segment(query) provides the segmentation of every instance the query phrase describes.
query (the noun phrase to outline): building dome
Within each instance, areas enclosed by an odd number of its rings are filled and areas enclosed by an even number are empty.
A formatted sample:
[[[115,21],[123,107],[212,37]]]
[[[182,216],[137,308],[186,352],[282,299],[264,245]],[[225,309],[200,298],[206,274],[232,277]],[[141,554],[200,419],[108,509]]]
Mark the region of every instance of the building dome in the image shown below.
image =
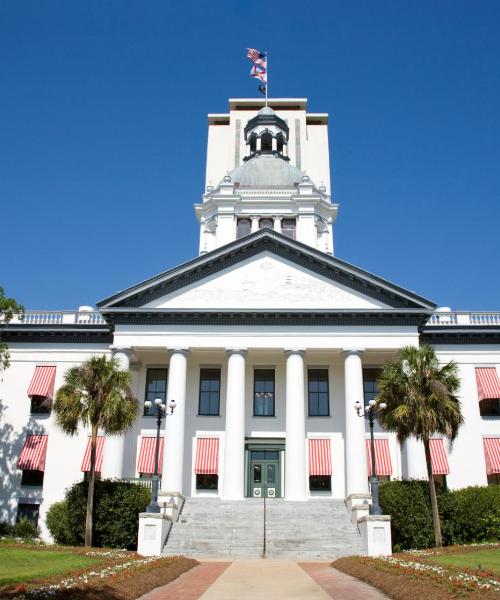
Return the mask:
[[[231,177],[231,181],[235,186],[244,187],[293,187],[300,183],[305,174],[300,170],[279,156],[271,154],[260,154],[252,157],[242,165],[231,171],[227,174]]]

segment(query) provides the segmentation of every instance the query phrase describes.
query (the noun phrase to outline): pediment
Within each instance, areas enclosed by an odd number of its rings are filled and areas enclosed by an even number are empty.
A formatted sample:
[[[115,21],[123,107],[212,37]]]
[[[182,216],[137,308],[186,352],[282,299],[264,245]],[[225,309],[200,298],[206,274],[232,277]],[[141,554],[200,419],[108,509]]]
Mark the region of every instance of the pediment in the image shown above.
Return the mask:
[[[429,311],[437,306],[432,302],[366,271],[270,230],[261,230],[257,232],[160,274],[114,295],[98,303],[98,307],[106,312],[139,308],[143,310],[190,309],[201,311],[217,309],[267,309],[360,310],[415,309]]]
[[[319,274],[312,273],[304,267],[277,256],[268,251],[259,254],[227,268],[202,280],[145,304],[142,308],[161,309],[194,309],[198,310],[231,309],[237,310],[256,309],[317,309],[388,309],[388,305],[352,290]]]

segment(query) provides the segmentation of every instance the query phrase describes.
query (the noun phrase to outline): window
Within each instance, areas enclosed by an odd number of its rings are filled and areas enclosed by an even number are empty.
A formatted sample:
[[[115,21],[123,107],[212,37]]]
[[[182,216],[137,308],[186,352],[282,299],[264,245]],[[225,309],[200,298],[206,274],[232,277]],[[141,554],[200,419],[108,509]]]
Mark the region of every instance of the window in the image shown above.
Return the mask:
[[[199,415],[212,416],[219,416],[220,394],[220,369],[200,369],[199,414]]]
[[[167,381],[167,368],[148,368],[147,371],[145,397],[145,401],[149,401],[153,404],[148,408],[144,407],[144,416],[156,416],[156,408],[154,404],[154,399],[159,398],[164,402],[166,401]]]
[[[328,375],[328,369],[310,369],[308,372],[308,412],[309,416],[329,416],[329,398]]]
[[[310,491],[331,491],[331,476],[309,476],[309,487]]]
[[[434,474],[433,477],[435,484],[442,487],[444,490],[448,490],[447,489],[446,475],[442,474]]]
[[[283,219],[282,220],[282,233],[286,236],[292,239],[295,239],[296,225],[296,219],[285,218]]]
[[[491,474],[487,475],[487,481],[488,485],[500,485],[500,474],[498,473],[493,473],[495,474]]]
[[[379,391],[377,380],[380,375],[380,369],[364,369],[363,372],[364,399],[365,406],[371,400],[375,398]]]
[[[254,416],[274,416],[275,410],[275,402],[274,389],[275,385],[273,369],[258,369],[254,371]]]
[[[90,473],[89,471],[85,471],[83,474],[83,480],[86,482],[88,482]],[[100,481],[101,479],[101,473],[96,471],[94,475],[95,479],[95,481]]]
[[[242,218],[237,220],[237,239],[239,239],[248,235],[251,233],[251,220],[247,218]]]
[[[196,490],[217,490],[218,486],[218,475],[210,474],[196,474]]]
[[[44,478],[44,471],[32,470],[23,470],[22,474],[21,485],[23,486],[27,486],[42,487]]]
[[[274,223],[273,219],[269,218],[261,218],[259,222],[259,227],[260,229],[267,228],[273,229],[274,227]]]
[[[38,525],[39,509],[39,504],[34,504],[20,503],[18,504],[17,519],[18,523],[22,518],[25,518],[32,522],[36,525]]]
[[[37,396],[35,395],[31,397],[31,408],[30,410],[31,414],[50,414],[51,410],[52,403],[51,399],[43,396]]]
[[[479,402],[480,416],[500,416],[500,399],[484,399]]]
[[[267,132],[266,132],[261,135],[261,152],[264,153],[271,153],[272,151],[272,137],[271,133]]]

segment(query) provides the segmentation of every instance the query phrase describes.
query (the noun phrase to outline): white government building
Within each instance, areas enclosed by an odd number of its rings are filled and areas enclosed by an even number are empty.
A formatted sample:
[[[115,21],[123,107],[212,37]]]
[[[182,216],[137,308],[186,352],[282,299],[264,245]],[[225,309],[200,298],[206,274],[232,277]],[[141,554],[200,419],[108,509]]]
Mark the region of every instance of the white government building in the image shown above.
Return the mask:
[[[194,503],[197,497],[217,496],[225,501],[259,497],[309,502],[309,509],[345,500],[352,511],[368,496],[367,423],[357,415],[354,404],[374,397],[378,369],[405,345],[433,344],[442,362],[457,361],[461,379],[460,396],[466,421],[451,451],[442,439],[432,440],[434,476],[450,488],[498,483],[500,470],[500,313],[454,312],[334,256],[334,227],[339,206],[331,197],[327,113],[308,113],[306,98],[270,99],[268,108],[258,99],[230,99],[229,113],[209,115],[206,187],[201,202],[194,207],[200,226],[199,255],[189,261],[96,303],[98,308],[80,307],[78,311],[26,312],[25,317],[0,326],[1,337],[10,347],[12,366],[1,375],[0,520],[14,521],[21,514],[37,520],[46,538],[45,513],[88,468],[88,430],[70,439],[58,428],[47,404],[63,381],[64,371],[97,353],[113,354],[133,375],[133,388],[142,409],[133,428],[121,437],[99,437],[98,468],[101,478],[151,479],[156,418],[144,406],[145,400],[174,399],[178,405],[162,433],[162,490],[181,493]],[[376,427],[377,474],[386,478],[426,478],[423,447],[414,440],[401,447],[394,436]]]

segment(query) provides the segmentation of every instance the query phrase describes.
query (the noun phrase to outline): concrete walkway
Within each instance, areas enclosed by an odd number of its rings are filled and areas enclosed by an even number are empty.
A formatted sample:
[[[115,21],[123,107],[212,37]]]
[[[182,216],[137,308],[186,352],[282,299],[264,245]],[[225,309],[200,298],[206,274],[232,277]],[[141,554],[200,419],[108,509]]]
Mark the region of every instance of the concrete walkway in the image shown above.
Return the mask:
[[[253,600],[257,598],[279,600],[376,600],[387,600],[386,596],[369,586],[330,567],[328,563],[298,563],[291,560],[249,559],[230,562],[205,562],[179,577],[176,581],[157,589],[142,597],[143,600]]]

